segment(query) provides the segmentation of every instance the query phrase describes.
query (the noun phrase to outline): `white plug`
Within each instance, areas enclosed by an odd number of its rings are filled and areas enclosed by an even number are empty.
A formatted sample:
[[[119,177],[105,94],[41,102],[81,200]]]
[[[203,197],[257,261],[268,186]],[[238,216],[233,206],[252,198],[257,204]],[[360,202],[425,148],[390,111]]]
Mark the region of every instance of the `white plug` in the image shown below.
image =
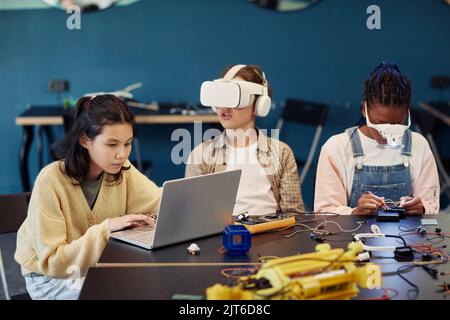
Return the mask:
[[[382,233],[380,227],[375,224],[373,224],[372,223],[371,228],[372,233],[376,234],[380,234]]]

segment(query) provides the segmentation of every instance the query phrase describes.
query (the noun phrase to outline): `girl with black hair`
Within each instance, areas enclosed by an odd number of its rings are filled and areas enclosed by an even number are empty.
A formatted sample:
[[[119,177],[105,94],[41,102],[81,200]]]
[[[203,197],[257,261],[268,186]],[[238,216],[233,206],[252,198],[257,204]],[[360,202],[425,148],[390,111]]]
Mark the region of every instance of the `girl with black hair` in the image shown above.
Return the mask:
[[[122,100],[114,95],[100,95],[93,97],[84,97],[78,100],[75,110],[75,118],[74,123],[65,138],[52,147],[52,154],[57,160],[42,169],[36,179],[29,205],[27,217],[18,232],[15,259],[21,266],[29,294],[34,299],[77,299],[87,270],[96,264],[108,240],[110,233],[130,227],[154,224],[148,214],[157,212],[161,194],[159,188],[128,161],[133,137],[134,116]]]
[[[403,207],[406,214],[437,214],[439,210],[439,180],[435,160],[426,139],[421,135],[409,130],[409,112],[411,100],[411,83],[400,71],[397,65],[391,62],[383,62],[375,68],[369,79],[365,81],[364,97],[361,109],[362,118],[358,126],[347,129],[344,133],[333,136],[322,147],[317,170],[314,210],[318,212],[323,211],[345,214],[357,214],[366,215],[375,214],[378,208],[395,207]]]

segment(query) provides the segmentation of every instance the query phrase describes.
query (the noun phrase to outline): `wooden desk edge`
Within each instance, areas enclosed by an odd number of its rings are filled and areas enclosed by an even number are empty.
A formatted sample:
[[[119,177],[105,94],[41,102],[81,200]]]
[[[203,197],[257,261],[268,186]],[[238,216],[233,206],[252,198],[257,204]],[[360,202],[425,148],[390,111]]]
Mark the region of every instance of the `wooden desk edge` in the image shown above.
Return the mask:
[[[63,117],[61,116],[55,116],[57,117],[51,116],[47,117],[43,116],[44,117],[16,117],[15,121],[17,126],[18,125],[22,126],[33,125],[63,125]]]
[[[213,123],[219,123],[219,118],[215,115],[148,115],[135,115],[136,124],[180,124],[184,123],[187,124],[196,122]],[[15,118],[16,125],[24,126],[31,125],[63,125],[63,116],[23,117],[20,116]]]
[[[166,124],[187,123],[185,124],[197,122],[216,123],[220,122],[217,115],[136,115],[135,118],[137,124]]]

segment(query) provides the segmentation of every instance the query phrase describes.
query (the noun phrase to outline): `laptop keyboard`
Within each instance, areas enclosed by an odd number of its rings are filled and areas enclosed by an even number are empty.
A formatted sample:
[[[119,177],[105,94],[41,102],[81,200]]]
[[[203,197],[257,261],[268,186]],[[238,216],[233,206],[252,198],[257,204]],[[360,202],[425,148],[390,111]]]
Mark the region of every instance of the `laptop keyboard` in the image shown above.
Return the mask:
[[[152,243],[153,241],[154,236],[155,232],[155,227],[153,226],[151,227],[139,227],[131,229],[120,231],[114,233],[114,237],[121,239],[124,239],[136,242],[145,243]]]

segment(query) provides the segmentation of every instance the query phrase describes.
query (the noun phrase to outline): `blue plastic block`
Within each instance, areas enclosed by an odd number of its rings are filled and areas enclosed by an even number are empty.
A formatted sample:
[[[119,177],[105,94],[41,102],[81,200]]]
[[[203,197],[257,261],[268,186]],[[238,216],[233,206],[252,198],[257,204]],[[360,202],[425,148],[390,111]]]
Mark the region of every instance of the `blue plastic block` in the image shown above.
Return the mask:
[[[245,255],[251,247],[251,234],[245,226],[241,225],[229,225],[224,229],[223,234],[223,245],[229,255]]]

